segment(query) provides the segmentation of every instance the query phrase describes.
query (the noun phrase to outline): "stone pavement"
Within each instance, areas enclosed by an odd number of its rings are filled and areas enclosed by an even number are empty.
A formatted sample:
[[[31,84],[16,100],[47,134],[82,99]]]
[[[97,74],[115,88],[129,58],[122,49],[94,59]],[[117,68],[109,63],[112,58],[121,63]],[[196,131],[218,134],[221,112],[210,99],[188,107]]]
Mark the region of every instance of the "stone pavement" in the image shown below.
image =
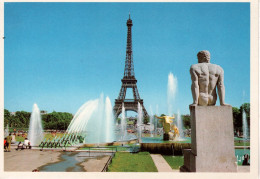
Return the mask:
[[[85,171],[88,172],[101,172],[108,161],[110,157],[111,156],[101,156],[103,157],[98,157],[93,159],[89,159],[86,161],[80,164],[83,166],[84,166]]]
[[[59,160],[60,152],[48,150],[49,151],[44,151],[28,149],[21,150],[17,151],[13,148],[12,147],[11,152],[4,152],[4,171],[25,171],[30,172],[35,169],[39,167],[48,163],[52,163],[60,161]]]
[[[239,173],[246,172],[250,172],[250,166],[238,166],[238,171]]]
[[[151,154],[151,156],[154,162],[156,167],[157,167],[158,172],[173,172],[172,168],[171,168],[164,158],[163,158],[161,154]]]

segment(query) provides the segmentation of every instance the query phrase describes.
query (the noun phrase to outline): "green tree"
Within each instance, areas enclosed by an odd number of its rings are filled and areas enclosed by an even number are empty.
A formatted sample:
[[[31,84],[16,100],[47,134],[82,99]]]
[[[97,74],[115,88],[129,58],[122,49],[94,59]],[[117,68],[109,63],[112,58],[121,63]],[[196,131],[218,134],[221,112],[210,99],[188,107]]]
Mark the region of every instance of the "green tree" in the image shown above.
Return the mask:
[[[116,123],[121,124],[121,118],[117,118],[116,121]]]
[[[241,130],[242,126],[241,114],[240,109],[239,109],[236,107],[232,107],[233,115],[233,119],[234,131],[236,131]]]
[[[64,112],[57,112],[53,111],[52,113],[42,115],[42,118],[45,131],[47,129],[63,130],[66,130],[68,127],[73,117],[74,116],[70,113]]]
[[[8,124],[9,125],[11,115],[9,111],[6,109],[4,109],[4,127],[8,126],[6,125]]]
[[[187,115],[182,115],[183,122],[183,126],[187,129],[190,129],[191,127],[190,119],[190,115],[186,114]]]
[[[147,124],[149,121],[149,117],[145,117],[143,121],[144,121],[144,124]]]
[[[30,119],[31,113],[24,111],[17,111],[15,115],[16,120],[17,128],[28,128],[29,126]]]
[[[235,131],[239,131],[242,132],[243,122],[242,123],[243,119],[243,111],[245,111],[247,122],[249,129],[249,134],[250,132],[250,103],[245,103],[241,105],[240,108],[234,107],[232,107],[233,115],[233,119],[234,129]]]

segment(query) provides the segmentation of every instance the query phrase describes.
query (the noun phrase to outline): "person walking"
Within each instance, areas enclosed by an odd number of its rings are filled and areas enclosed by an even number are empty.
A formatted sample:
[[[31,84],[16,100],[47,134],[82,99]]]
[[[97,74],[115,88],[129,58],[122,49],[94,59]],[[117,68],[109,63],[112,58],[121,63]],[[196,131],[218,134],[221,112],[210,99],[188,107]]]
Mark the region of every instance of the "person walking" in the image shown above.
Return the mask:
[[[7,142],[5,137],[4,139],[4,150],[6,153],[7,149]]]
[[[12,137],[10,132],[8,137],[7,135],[6,142],[7,140],[8,152],[11,152],[11,145]]]

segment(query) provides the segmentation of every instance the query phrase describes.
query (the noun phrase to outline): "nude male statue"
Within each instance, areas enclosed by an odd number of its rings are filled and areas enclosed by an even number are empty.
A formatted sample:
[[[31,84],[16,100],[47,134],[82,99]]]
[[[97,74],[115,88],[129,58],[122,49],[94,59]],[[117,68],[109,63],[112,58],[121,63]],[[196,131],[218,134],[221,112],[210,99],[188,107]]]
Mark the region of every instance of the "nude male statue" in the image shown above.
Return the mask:
[[[192,106],[198,106],[196,105],[204,106],[208,106],[215,105],[217,100],[217,98],[216,87],[217,87],[220,103],[220,105],[229,105],[224,103],[225,94],[224,79],[224,72],[222,68],[218,65],[214,64],[210,64],[210,55],[209,51],[203,50],[204,51],[200,51],[197,55],[198,59],[198,64],[195,64],[191,66],[190,71],[192,82],[191,89],[193,98],[193,102]]]

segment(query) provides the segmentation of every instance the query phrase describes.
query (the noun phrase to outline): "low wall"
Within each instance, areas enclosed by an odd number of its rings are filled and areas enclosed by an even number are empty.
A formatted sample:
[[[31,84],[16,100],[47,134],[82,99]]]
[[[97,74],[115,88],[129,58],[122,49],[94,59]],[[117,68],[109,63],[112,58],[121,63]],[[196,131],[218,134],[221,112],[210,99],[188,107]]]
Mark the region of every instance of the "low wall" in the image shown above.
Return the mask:
[[[141,151],[146,151],[151,153],[155,153],[169,155],[183,155],[183,149],[189,149],[191,148],[191,144],[189,143],[141,143]]]
[[[134,140],[124,141],[119,141],[108,143],[94,144],[96,143],[90,144],[84,144],[79,147],[92,147],[101,146],[99,147],[106,146],[118,146],[122,145],[131,144],[137,143],[137,141],[135,138]]]

